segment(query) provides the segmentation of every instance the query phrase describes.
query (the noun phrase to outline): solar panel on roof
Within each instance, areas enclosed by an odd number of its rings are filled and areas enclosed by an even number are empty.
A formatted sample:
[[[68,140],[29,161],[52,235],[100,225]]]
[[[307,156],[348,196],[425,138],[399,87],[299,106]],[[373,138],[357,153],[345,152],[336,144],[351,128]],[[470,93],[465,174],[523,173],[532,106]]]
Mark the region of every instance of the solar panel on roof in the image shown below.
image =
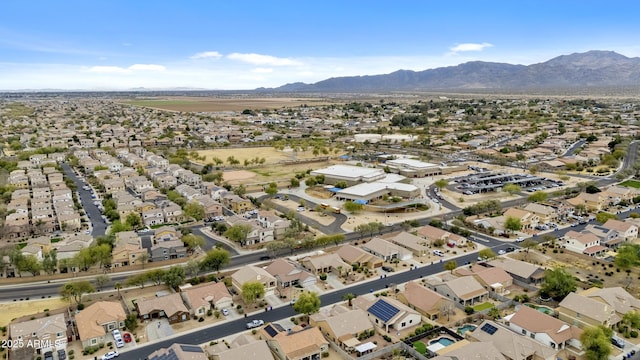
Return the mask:
[[[183,351],[188,352],[192,352],[201,353],[204,351],[199,346],[182,344],[180,346]]]
[[[481,330],[491,335],[493,335],[497,330],[498,329],[494,326],[488,323],[485,323],[481,328]]]
[[[268,333],[271,337],[275,337],[278,333],[278,331],[271,326],[273,325],[270,324],[264,328],[264,331]]]
[[[400,310],[380,298],[379,300],[370,307],[369,306],[368,312],[380,319],[384,322],[388,321],[396,315]]]

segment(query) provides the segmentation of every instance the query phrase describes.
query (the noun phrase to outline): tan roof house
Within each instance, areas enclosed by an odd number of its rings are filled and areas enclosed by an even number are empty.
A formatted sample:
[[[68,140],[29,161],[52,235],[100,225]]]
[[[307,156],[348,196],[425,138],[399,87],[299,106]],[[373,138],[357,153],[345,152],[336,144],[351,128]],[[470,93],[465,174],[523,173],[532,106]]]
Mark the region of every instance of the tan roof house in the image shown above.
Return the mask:
[[[558,217],[558,213],[553,207],[540,204],[536,203],[528,203],[524,208],[524,210],[529,212],[538,216],[539,222],[541,224],[545,224],[556,221]]]
[[[570,231],[565,234],[563,244],[566,249],[575,252],[592,256],[598,255],[607,251],[607,247],[600,245],[600,238],[596,235],[590,232],[582,232]]]
[[[430,254],[430,248],[425,245],[426,242],[424,238],[423,238],[404,231],[388,239],[389,241],[402,247],[412,252],[414,256],[420,257]]]
[[[313,286],[316,282],[316,276],[304,269],[301,265],[280,258],[275,260],[264,269],[270,274],[277,279],[277,286],[279,289],[283,289],[298,285],[305,287]]]
[[[199,346],[196,345],[175,343],[167,348],[161,348],[151,353],[147,358],[147,360],[208,360],[207,356],[203,349]]]
[[[411,308],[418,311],[429,319],[434,321],[437,320],[443,316],[450,314],[450,311],[455,308],[452,300],[448,299],[432,290],[423,286],[418,282],[412,281],[405,284],[404,291],[397,294],[397,299]]]
[[[575,326],[569,325],[562,321],[528,306],[520,305],[516,312],[505,317],[505,322],[514,332],[530,337],[543,344],[559,350],[564,348],[568,345],[572,346],[577,349],[581,349],[580,337],[582,330]]]
[[[531,338],[514,332],[503,325],[489,320],[485,320],[474,330],[467,333],[470,340],[482,343],[490,342],[506,359],[513,360],[555,360],[557,355],[558,351],[540,343]]]
[[[561,301],[556,309],[559,315],[559,319],[569,324],[582,328],[602,325],[608,327],[616,325],[621,319],[616,313],[615,309],[610,305],[595,299],[572,292]]]
[[[627,313],[631,311],[640,312],[640,300],[633,296],[621,287],[603,288],[602,289],[594,287],[578,293],[581,295],[601,302],[607,304],[613,308],[619,318],[621,318]]]
[[[180,294],[184,302],[187,306],[191,315],[199,316],[205,316],[208,310],[215,308],[220,309],[230,306],[233,301],[232,296],[229,292],[224,282],[210,282],[193,286],[186,284],[180,287]]]
[[[310,316],[310,325],[317,327],[323,332],[325,337],[348,351],[360,344],[358,337],[359,334],[368,333],[375,329],[368,316],[366,311],[359,309],[350,309],[342,305],[335,305],[330,309],[326,309]]]
[[[318,256],[311,257],[307,257],[302,260],[302,265],[314,274],[318,275],[323,273],[327,273],[331,272],[340,273],[344,272],[352,268],[352,266],[343,261],[337,253],[331,253]]]
[[[58,314],[21,322],[14,322],[9,325],[9,338],[13,340],[21,340],[25,344],[31,344],[34,351],[40,350],[40,353],[66,348],[67,342],[67,321],[64,314]]]
[[[505,294],[507,290],[513,283],[513,278],[503,269],[495,267],[487,267],[476,264],[469,269],[464,268],[460,268],[455,272],[459,275],[466,276],[472,276],[482,284],[487,291],[492,291],[498,294]]]
[[[270,274],[262,268],[254,266],[245,266],[235,272],[231,275],[233,287],[240,293],[242,292],[242,285],[247,282],[254,281],[259,282],[263,284],[265,290],[265,294],[272,293],[276,286],[277,281],[275,277]]]
[[[275,360],[265,340],[258,340],[251,336],[244,335],[240,335],[233,340],[229,345],[229,347],[221,343],[211,346],[209,345],[205,346],[205,352],[214,360],[235,360],[240,359],[263,360]]]
[[[593,194],[585,193],[584,192],[573,198],[566,200],[566,202],[572,206],[577,206],[581,205],[585,206],[587,210],[592,211],[601,211],[606,207],[608,199],[606,196],[600,195],[600,193]]]
[[[511,275],[514,280],[529,284],[536,284],[542,282],[544,278],[544,270],[536,265],[521,261],[503,257],[499,257],[487,263],[490,266],[501,268]]]
[[[99,301],[88,306],[77,314],[75,316],[78,333],[82,342],[83,347],[94,346],[99,344],[108,342],[107,336],[112,330],[124,328],[124,322],[126,318],[126,314],[120,302],[112,301]]]
[[[503,214],[505,220],[511,217],[520,220],[522,226],[522,230],[529,230],[534,229],[538,225],[539,221],[539,217],[534,213],[529,212],[529,211],[516,208],[508,208]]]
[[[467,241],[464,237],[430,225],[426,225],[417,229],[417,235],[426,239],[432,242],[437,240],[441,240],[448,244],[456,246],[465,246]]]
[[[608,219],[602,226],[602,227],[616,231],[619,235],[619,236],[623,238],[627,241],[635,239],[638,237],[638,226],[632,223],[618,220],[614,219]]]
[[[144,320],[153,319],[166,317],[171,324],[174,323],[187,321],[190,317],[189,311],[185,305],[180,294],[178,293],[171,293],[173,294],[148,298],[137,299],[135,305],[138,316]]]
[[[446,281],[439,278],[431,278],[426,281],[427,287],[444,296],[464,306],[469,306],[485,300],[488,295],[487,290],[474,278],[470,276],[465,276]]]
[[[273,324],[268,324],[260,330],[262,338],[266,339],[268,346],[278,359],[283,360],[293,360],[320,359],[323,353],[329,350],[329,344],[317,327],[308,327],[299,331],[289,332]]]
[[[344,261],[349,264],[356,264],[361,267],[367,267],[371,269],[377,268],[383,265],[384,261],[380,258],[359,248],[352,245],[347,244],[340,247],[335,253]]]
[[[371,320],[374,324],[387,332],[391,330],[396,331],[401,331],[408,328],[420,325],[422,321],[421,315],[416,311],[397,300],[389,297],[380,297],[371,304],[366,310]]]
[[[381,238],[376,237],[362,245],[362,249],[375,255],[381,258],[386,261],[390,261],[394,259],[405,260],[411,259],[413,255],[410,251],[406,249]]]

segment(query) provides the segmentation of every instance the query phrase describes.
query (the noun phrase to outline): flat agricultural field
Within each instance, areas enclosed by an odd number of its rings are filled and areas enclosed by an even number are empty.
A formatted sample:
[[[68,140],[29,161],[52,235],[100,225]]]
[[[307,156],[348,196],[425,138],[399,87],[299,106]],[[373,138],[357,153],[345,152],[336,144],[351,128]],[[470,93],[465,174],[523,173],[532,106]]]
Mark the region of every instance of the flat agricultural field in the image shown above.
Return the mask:
[[[275,109],[285,107],[296,107],[305,104],[311,106],[324,105],[328,105],[336,102],[336,100],[330,100],[319,98],[257,98],[239,97],[235,98],[229,97],[224,98],[210,97],[147,97],[134,100],[125,100],[121,103],[137,106],[146,107],[172,111],[187,112],[208,112],[231,111],[242,111],[246,109]]]

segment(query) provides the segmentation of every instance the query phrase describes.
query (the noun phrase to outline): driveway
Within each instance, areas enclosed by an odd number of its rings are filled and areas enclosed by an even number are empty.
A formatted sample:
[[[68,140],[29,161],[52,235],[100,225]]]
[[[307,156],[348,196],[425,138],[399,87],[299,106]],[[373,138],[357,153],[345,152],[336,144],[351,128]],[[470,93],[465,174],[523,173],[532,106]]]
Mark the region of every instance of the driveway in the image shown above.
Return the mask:
[[[155,319],[149,322],[146,326],[146,332],[148,341],[159,340],[165,338],[174,334],[173,328],[172,328],[167,319]]]

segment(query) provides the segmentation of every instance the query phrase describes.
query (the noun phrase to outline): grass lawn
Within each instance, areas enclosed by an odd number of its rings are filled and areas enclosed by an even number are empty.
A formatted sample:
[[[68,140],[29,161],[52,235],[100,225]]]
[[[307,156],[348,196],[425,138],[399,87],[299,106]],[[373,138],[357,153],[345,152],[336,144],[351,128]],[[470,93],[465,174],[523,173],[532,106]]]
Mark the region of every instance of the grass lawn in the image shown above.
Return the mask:
[[[477,312],[492,308],[494,305],[491,303],[489,302],[486,302],[473,306],[473,309]]]
[[[637,188],[640,188],[640,181],[632,180],[626,180],[620,184],[621,186]]]
[[[417,341],[413,343],[413,347],[421,354],[424,355],[426,355],[427,347],[426,349],[426,344],[421,341]]]

